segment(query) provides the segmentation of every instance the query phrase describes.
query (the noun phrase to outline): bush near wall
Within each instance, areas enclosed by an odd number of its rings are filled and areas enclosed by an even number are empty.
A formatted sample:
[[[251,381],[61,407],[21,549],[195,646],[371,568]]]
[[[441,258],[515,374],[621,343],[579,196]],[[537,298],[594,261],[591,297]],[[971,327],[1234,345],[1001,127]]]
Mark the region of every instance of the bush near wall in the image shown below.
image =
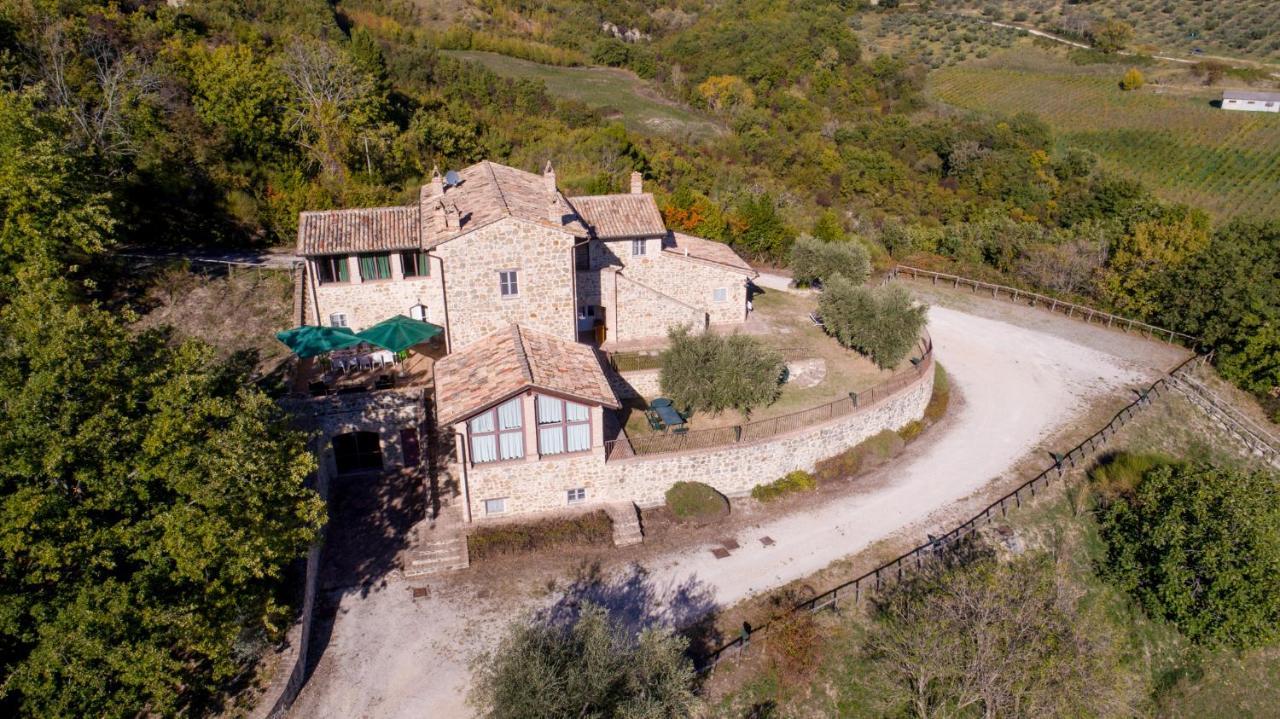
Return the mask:
[[[703,521],[715,519],[728,514],[729,510],[728,500],[711,486],[700,482],[687,482],[681,481],[672,485],[665,494],[667,509],[680,521]]]
[[[752,489],[751,494],[752,498],[758,501],[767,502],[792,493],[816,490],[817,483],[813,475],[805,470],[795,470],[781,478],[770,483],[758,485]]]
[[[467,538],[469,555],[472,561],[536,551],[563,545],[611,545],[613,540],[612,523],[605,511],[601,510],[571,517],[552,518],[531,522],[483,527],[471,533]]]
[[[820,461],[815,466],[815,475],[818,481],[823,482],[847,478],[877,466],[900,453],[906,442],[894,430],[885,430],[841,453]]]
[[[935,374],[932,394],[929,402],[924,411],[924,420],[929,424],[935,424],[942,419],[949,407],[950,391],[948,376],[942,366],[935,363]]]

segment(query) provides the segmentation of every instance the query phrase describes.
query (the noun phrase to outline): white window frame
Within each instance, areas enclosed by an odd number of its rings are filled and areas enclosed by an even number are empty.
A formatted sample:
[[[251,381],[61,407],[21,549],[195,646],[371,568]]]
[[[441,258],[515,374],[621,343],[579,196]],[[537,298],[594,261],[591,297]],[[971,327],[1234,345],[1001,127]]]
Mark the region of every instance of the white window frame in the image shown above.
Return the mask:
[[[518,270],[514,269],[499,271],[499,289],[501,298],[512,298],[519,297],[519,283]]]
[[[633,239],[631,242],[631,256],[645,256],[647,251],[646,245],[647,241],[646,239]]]
[[[346,312],[338,312],[329,314],[329,327],[349,329],[348,316]]]
[[[483,504],[486,516],[491,516],[503,514],[507,511],[505,505],[506,497],[494,498],[484,499]]]
[[[713,289],[713,302],[719,303],[728,302],[728,288],[724,287]]]
[[[539,411],[535,411],[535,424],[537,431],[537,448],[540,456],[550,456],[579,454],[589,452],[592,447],[594,432],[591,405],[580,402],[574,402],[550,395],[538,395],[535,400],[535,407],[544,401],[559,403],[559,421],[544,421]],[[587,446],[581,449],[569,450],[569,428],[582,426],[587,427]],[[544,449],[542,437],[545,430],[558,430],[560,435],[561,450],[548,452]],[[586,410],[586,420],[568,420],[569,404]]]
[[[573,488],[566,491],[567,503],[569,505],[575,505],[584,503],[586,500],[586,488]]]
[[[494,464],[521,460],[527,456],[528,448],[524,446],[524,416],[522,399],[517,397],[471,417],[467,422],[467,433],[470,444],[471,460],[472,465],[485,464]],[[494,448],[494,459],[478,460],[475,446],[476,438],[493,436]],[[503,429],[500,424],[500,410],[515,403],[519,411],[519,425]],[[502,457],[503,435],[519,436],[520,451],[518,455]],[[487,417],[492,430],[477,432],[474,427],[476,420]]]

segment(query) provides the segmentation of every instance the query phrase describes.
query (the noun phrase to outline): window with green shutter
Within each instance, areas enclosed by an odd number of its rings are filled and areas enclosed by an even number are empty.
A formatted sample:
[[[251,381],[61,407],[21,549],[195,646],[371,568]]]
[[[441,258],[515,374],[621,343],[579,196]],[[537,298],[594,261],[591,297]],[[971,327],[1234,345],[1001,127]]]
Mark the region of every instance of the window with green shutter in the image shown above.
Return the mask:
[[[392,275],[389,254],[385,253],[361,255],[359,259],[360,274],[363,281],[390,279]]]
[[[430,276],[430,266],[429,257],[426,252],[418,251],[406,251],[401,253],[401,258],[404,277],[409,278],[418,278]]]

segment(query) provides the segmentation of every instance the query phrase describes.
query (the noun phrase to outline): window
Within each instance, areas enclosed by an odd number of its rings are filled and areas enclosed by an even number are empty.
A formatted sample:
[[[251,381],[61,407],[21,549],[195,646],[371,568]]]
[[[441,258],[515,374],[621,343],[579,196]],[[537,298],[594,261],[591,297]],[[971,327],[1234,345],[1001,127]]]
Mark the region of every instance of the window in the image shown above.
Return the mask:
[[[579,306],[578,311],[578,318],[583,320],[595,317],[595,305],[585,305],[583,306]]]
[[[360,255],[358,259],[361,278],[365,281],[385,279],[391,278],[390,254],[385,253]]]
[[[636,239],[631,241],[631,252],[632,256],[642,256],[646,254],[646,240],[642,239]]]
[[[500,271],[500,294],[504,297],[513,297],[518,295],[518,273],[516,270]]]
[[[326,256],[315,260],[320,284],[344,283],[349,281],[349,265],[347,256]]]
[[[468,422],[473,464],[524,458],[521,398],[516,398],[473,418]]]
[[[727,288],[715,288],[713,291],[713,302],[726,302],[728,298],[727,297]]]
[[[401,253],[401,260],[404,278],[426,277],[430,277],[430,263],[428,253],[419,251],[407,251]]]
[[[345,328],[349,327],[347,315],[344,313],[334,313],[329,316],[330,327],[336,327]]]
[[[587,451],[591,446],[590,410],[588,406],[551,397],[539,395],[536,402],[539,451],[541,455],[551,455]]]
[[[332,444],[337,471],[342,474],[370,470],[378,470],[383,467],[380,438],[377,432],[352,432],[333,436]]]
[[[497,498],[495,499],[488,499],[484,500],[485,515],[501,514],[505,512],[505,498]]]
[[[570,505],[579,504],[585,501],[586,495],[585,488],[575,488],[567,491],[567,503]]]

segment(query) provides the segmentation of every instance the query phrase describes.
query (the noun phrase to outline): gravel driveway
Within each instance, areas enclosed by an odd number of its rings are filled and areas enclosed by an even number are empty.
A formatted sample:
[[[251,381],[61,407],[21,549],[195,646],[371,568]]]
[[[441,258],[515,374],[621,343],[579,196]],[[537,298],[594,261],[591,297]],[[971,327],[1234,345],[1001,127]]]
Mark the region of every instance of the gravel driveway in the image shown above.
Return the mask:
[[[930,310],[930,329],[938,358],[965,400],[932,440],[887,471],[887,480],[878,489],[837,499],[816,509],[771,519],[736,534],[740,548],[721,560],[712,556],[709,545],[691,547],[657,558],[646,565],[649,592],[669,597],[686,596],[691,585],[722,606],[810,574],[904,529],[931,530],[930,520],[1010,470],[1027,454],[1044,452],[1040,441],[1085,412],[1093,399],[1145,382],[1153,373],[1133,362],[1052,334],[937,305]],[[367,593],[342,594],[332,636],[315,673],[291,714],[297,717],[463,717],[471,714],[463,701],[471,660],[499,638],[505,624],[521,609],[549,604],[554,593],[525,589],[521,595],[479,596],[463,577],[433,579],[430,598],[411,600],[405,584],[393,582]],[[767,548],[758,540],[765,535],[775,542]]]

